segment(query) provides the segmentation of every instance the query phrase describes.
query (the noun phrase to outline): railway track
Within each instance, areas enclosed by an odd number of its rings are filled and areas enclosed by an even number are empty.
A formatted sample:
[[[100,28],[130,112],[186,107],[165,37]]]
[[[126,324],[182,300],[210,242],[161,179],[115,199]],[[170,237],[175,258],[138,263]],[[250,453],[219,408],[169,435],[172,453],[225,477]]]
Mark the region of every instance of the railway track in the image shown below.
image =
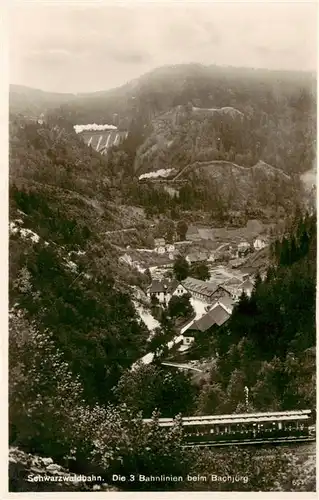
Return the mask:
[[[217,441],[200,442],[188,443],[182,446],[184,448],[197,447],[218,447],[229,446],[258,445],[269,444],[273,445],[294,444],[294,443],[298,444],[315,443],[315,437],[307,437],[296,438],[292,437],[282,438],[272,438],[267,438],[269,439],[262,438],[243,440],[228,440],[223,442]]]

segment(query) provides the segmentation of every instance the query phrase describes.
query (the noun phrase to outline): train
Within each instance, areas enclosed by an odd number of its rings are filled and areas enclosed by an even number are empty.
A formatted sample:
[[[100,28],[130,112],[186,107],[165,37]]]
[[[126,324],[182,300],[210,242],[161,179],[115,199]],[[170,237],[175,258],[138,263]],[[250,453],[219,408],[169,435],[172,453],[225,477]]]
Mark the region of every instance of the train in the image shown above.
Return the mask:
[[[270,412],[204,416],[182,417],[183,433],[183,446],[206,446],[238,444],[277,442],[310,441],[315,440],[315,420],[314,413],[310,410],[298,410],[294,411]],[[168,428],[174,424],[174,420],[169,418],[159,418],[159,427]],[[144,419],[146,424],[151,419]]]

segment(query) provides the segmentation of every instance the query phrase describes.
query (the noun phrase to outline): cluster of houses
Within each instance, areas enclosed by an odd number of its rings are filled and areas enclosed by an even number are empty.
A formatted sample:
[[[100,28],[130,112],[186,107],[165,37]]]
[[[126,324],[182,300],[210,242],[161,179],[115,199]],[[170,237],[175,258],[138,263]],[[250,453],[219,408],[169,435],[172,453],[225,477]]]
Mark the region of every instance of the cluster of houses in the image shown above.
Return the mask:
[[[259,250],[263,248],[267,245],[267,238],[262,236],[258,236],[250,242],[244,241],[238,244],[238,251],[245,251],[243,250],[247,248],[250,249]],[[196,226],[190,225],[186,233],[186,240],[195,242],[201,240],[202,236],[199,229]]]
[[[196,263],[209,262],[214,262],[215,258],[215,256],[213,252],[199,251],[193,251],[186,255],[186,261],[191,265]]]
[[[193,298],[209,304],[213,303],[215,299],[219,299],[225,297],[230,298],[235,301],[238,301],[243,292],[249,297],[252,292],[254,284],[252,280],[248,276],[244,276],[242,280],[236,277],[233,277],[221,284],[215,284],[212,282],[204,281],[191,277],[189,277],[182,281],[172,280],[167,279],[161,280],[153,280],[147,291],[147,295],[150,300],[155,299],[162,305],[167,305],[170,300],[173,296],[181,296],[188,293]]]
[[[182,296],[188,293],[194,301],[200,301],[204,306],[205,312],[199,317],[197,317],[181,330],[180,342],[181,344],[179,350],[184,351],[188,349],[198,334],[202,334],[209,331],[214,327],[218,327],[224,324],[230,318],[234,306],[243,292],[249,297],[252,293],[254,284],[252,279],[247,275],[240,279],[236,277],[232,277],[222,284],[216,284],[190,277],[180,282],[176,280],[153,280],[147,292],[149,300],[156,299],[161,305],[167,305],[170,300],[173,296]]]
[[[251,252],[260,250],[268,245],[266,238],[259,236],[250,242],[244,241],[239,242],[238,245],[223,245],[225,251],[228,251],[233,258],[242,258],[247,256]],[[189,264],[209,261],[213,262],[216,257],[215,252],[201,251],[193,250],[185,257]],[[154,241],[154,250],[159,254],[168,254],[173,257],[178,251],[175,245],[166,243],[164,238],[156,238]],[[193,242],[199,241],[201,237],[196,227],[190,226],[186,235],[186,241]]]
[[[260,250],[266,247],[268,243],[266,238],[262,237],[258,237],[250,242],[246,241],[242,241],[235,245],[230,244],[224,246],[224,251],[228,249],[229,255],[233,258],[238,258],[240,259],[246,257],[249,253]]]

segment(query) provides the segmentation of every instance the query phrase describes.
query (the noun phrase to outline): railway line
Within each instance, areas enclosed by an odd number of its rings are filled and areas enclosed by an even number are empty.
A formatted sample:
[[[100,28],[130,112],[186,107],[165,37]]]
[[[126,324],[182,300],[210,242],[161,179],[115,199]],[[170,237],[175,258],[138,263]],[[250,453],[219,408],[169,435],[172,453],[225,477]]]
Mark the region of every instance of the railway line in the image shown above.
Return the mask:
[[[315,441],[315,416],[311,410],[291,410],[293,411],[248,413],[240,414],[216,415],[183,417],[181,421],[183,428],[183,447],[208,447],[279,444],[286,445],[293,443],[310,443]],[[175,424],[174,419],[168,418],[159,418],[159,427],[170,429]],[[145,424],[150,423],[151,419],[144,419]]]
[[[315,437],[303,437],[297,438],[293,437],[279,438],[274,437],[272,438],[265,438],[242,440],[228,440],[224,442],[214,441],[209,441],[202,443],[190,442],[184,445],[183,444],[183,448],[198,447],[212,447],[235,446],[243,446],[248,445],[252,446],[261,445],[284,445],[312,443],[316,442],[315,441]]]

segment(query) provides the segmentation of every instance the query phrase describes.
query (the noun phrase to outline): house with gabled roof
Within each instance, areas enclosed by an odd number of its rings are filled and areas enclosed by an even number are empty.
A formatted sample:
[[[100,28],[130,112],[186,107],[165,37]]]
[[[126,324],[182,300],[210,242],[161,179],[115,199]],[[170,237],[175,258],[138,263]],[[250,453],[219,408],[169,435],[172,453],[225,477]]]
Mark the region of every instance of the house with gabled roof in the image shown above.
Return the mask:
[[[253,290],[254,284],[253,280],[249,278],[242,280],[239,284],[229,285],[228,282],[224,284],[224,288],[225,288],[230,292],[233,299],[238,300],[240,300],[239,299],[243,292],[249,297],[251,296]]]
[[[165,248],[168,253],[172,253],[175,252],[175,245],[173,244],[166,244]]]
[[[163,238],[155,238],[154,241],[155,251],[160,254],[164,254],[166,250],[166,246],[165,239]]]
[[[212,293],[212,298],[213,300],[220,299],[226,297],[230,298],[232,297],[232,293],[231,289],[224,284],[221,284],[217,286],[213,294]]]
[[[218,305],[218,304],[222,306],[229,314],[232,314],[234,306],[235,306],[236,302],[233,298],[226,296],[223,297],[214,301],[212,305],[208,305],[206,308],[207,313],[208,312]]]
[[[213,294],[216,289],[216,284],[209,282],[204,281],[191,277],[187,277],[182,283],[183,285],[193,298],[201,300],[204,302],[211,303]]]
[[[182,296],[188,293],[187,289],[183,286],[183,284],[176,280],[172,280],[169,287],[169,292],[171,297],[174,296]]]
[[[237,249],[238,253],[238,257],[243,257],[247,255],[250,251],[251,249],[251,245],[247,241],[243,241],[239,243]]]
[[[162,280],[163,281],[157,280],[153,280],[147,291],[147,295],[150,300],[156,298],[160,304],[167,304],[173,296],[181,296],[188,293],[186,288],[183,286],[184,285],[176,280],[170,281],[166,279]]]
[[[213,326],[219,327],[223,325],[229,319],[231,315],[221,303],[217,302],[209,311],[200,318],[194,321],[188,328],[184,333],[187,337],[200,333],[204,333],[211,329]]]
[[[152,282],[147,291],[147,295],[150,300],[154,299],[154,298],[158,300],[158,302],[162,304],[167,302],[167,298],[168,288],[169,283],[167,279],[162,281],[158,280],[152,280]]]

